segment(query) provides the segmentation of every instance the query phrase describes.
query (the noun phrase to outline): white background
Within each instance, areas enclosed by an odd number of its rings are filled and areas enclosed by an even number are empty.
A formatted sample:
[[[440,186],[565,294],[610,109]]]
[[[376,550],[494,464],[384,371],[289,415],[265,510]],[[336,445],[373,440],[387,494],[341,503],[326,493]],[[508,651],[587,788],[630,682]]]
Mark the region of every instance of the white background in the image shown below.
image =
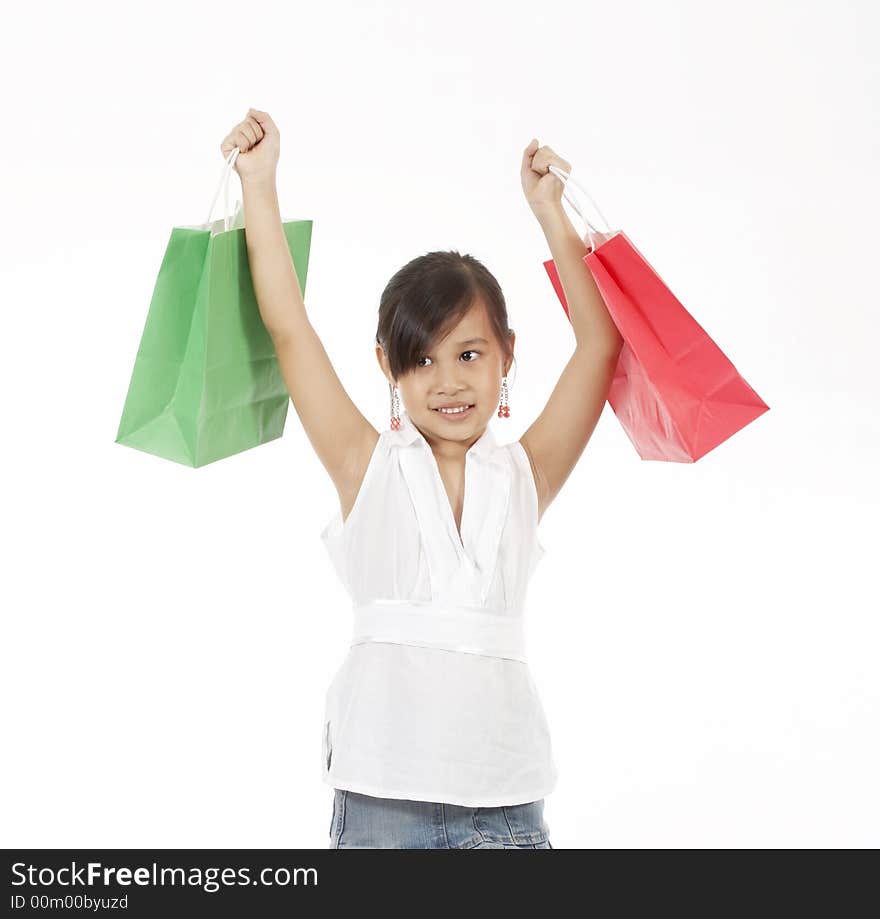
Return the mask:
[[[551,253],[520,189],[520,157],[533,136],[568,160],[614,227],[623,229],[771,409],[695,464],[641,462],[608,405],[580,462],[540,525],[546,554],[530,586],[527,621],[532,670],[549,718],[560,780],[544,809],[554,847],[863,847],[880,845],[877,554],[877,393],[878,27],[872,3],[695,2],[379,3],[34,4],[20,8],[0,39],[3,87],[2,358],[3,426],[3,847],[326,847],[333,791],[320,780],[323,695],[347,648],[351,609],[317,535],[338,507],[336,493],[291,409],[282,439],[196,470],[113,443],[152,291],[172,226],[203,222],[223,166],[219,143],[251,106],[270,112],[282,132],[278,190],[284,218],[314,220],[306,307],[348,391],[378,430],[388,426],[388,390],[372,352],[379,298],[386,281],[407,260],[428,250],[453,248],[480,257],[502,283],[517,341],[510,419],[492,421],[499,443],[516,439],[541,411],[573,348],[573,335],[541,264]]]

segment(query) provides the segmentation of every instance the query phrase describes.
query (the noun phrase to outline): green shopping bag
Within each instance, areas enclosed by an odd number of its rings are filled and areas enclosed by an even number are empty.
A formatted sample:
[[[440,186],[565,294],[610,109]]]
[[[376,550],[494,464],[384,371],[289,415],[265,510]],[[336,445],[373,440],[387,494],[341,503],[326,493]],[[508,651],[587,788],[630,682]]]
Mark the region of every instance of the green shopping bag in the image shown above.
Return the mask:
[[[173,227],[154,289],[115,442],[196,468],[281,437],[289,408],[289,396],[282,377],[271,338],[261,319],[250,273],[241,202],[230,219],[228,204],[229,181],[238,149],[231,151],[204,225]],[[283,220],[283,227],[301,289],[305,293],[312,227],[312,220]],[[211,224],[211,217],[221,186],[224,190],[224,217]]]

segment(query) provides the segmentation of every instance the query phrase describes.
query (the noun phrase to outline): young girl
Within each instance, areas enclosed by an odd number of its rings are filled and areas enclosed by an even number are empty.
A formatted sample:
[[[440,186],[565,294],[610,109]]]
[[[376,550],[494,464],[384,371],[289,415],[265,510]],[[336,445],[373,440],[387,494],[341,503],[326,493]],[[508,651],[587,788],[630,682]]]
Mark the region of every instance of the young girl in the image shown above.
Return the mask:
[[[547,170],[550,163],[570,171],[569,164],[533,139],[522,156],[521,177],[525,197],[547,238],[566,296],[577,345],[542,413],[517,441],[498,445],[488,424],[493,415],[509,417],[507,378],[515,345],[502,292],[494,276],[475,258],[452,251],[428,253],[409,262],[394,275],[382,294],[375,351],[390,392],[390,427],[380,433],[361,414],[343,388],[308,318],[284,234],[274,182],[281,137],[269,114],[252,109],[221,143],[224,158],[239,147],[234,167],[242,180],[248,255],[256,296],[294,406],[309,438],[339,492],[340,509],[321,534],[334,566],[353,601],[354,629],[350,650],[327,691],[323,741],[323,780],[334,787],[330,848],[552,848],[542,803],[557,781],[547,722],[524,652],[523,615],[527,583],[543,551],[537,536],[537,524],[583,452],[603,408],[622,341],[582,260],[587,249],[561,206],[562,182]]]

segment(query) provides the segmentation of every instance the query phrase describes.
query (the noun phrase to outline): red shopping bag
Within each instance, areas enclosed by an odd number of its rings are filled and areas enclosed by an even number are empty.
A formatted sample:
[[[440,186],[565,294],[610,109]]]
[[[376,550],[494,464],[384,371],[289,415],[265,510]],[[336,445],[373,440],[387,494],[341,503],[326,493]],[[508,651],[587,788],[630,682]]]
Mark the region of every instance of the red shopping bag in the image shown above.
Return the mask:
[[[693,463],[769,409],[701,326],[691,316],[623,231],[600,233],[590,223],[568,189],[570,184],[590,195],[564,171],[552,165],[548,168],[564,182],[566,198],[586,224],[588,252],[583,258],[624,341],[607,400],[642,459]],[[568,308],[555,264],[552,258],[543,264],[568,317]]]

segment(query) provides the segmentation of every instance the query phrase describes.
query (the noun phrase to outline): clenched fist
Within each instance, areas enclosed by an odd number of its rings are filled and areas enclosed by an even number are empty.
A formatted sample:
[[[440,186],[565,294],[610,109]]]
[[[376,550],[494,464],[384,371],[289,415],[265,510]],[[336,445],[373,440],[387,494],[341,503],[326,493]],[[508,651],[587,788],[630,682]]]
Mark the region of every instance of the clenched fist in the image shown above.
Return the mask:
[[[274,122],[267,113],[251,108],[243,121],[234,126],[221,144],[221,149],[224,159],[228,158],[233,149],[238,147],[240,152],[235,161],[234,167],[243,182],[270,180],[274,181],[276,169],[280,154],[280,134]]]
[[[523,153],[521,168],[521,179],[523,190],[530,207],[536,215],[543,211],[560,206],[564,182],[548,170],[552,164],[570,174],[572,165],[556,154],[549,146],[538,146],[538,139],[533,139]]]

